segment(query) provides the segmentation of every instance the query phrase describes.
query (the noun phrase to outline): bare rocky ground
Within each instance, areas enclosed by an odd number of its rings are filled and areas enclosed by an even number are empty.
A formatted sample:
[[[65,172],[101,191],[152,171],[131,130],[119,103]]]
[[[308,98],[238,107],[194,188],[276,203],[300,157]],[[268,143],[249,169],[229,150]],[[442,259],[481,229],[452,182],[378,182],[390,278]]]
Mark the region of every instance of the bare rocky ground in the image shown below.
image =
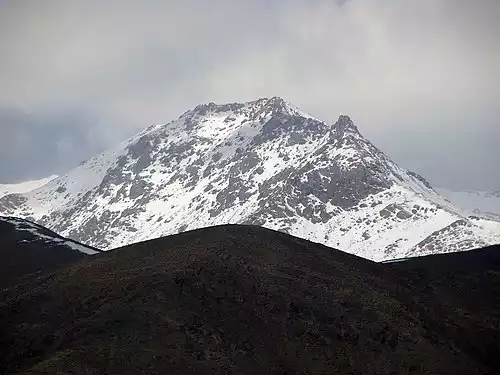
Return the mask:
[[[0,290],[0,374],[36,374],[47,373],[70,374],[336,374],[483,374],[500,372],[500,246],[468,252],[431,256],[393,263],[379,264],[288,235],[254,226],[231,225],[207,228],[136,244],[96,255],[83,257],[58,268],[26,275]]]

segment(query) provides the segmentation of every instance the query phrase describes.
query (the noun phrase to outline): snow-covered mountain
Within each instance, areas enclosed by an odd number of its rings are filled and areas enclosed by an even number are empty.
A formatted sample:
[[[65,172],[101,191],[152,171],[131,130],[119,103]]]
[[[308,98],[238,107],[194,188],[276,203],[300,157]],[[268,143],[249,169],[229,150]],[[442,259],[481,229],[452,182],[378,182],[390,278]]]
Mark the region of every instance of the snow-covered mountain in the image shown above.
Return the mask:
[[[311,116],[280,98],[274,97],[243,103],[199,105],[170,123],[150,126],[129,140],[106,152],[88,160],[66,174],[29,193],[9,195],[0,199],[0,213],[29,218],[63,235],[102,249],[108,249],[131,243],[200,227],[226,223],[251,223],[283,231],[375,260],[383,260],[439,252],[465,250],[500,242],[500,222],[478,217],[472,217],[437,194],[425,179],[398,166],[361,135],[349,117],[341,115],[335,124],[329,125]]]
[[[34,190],[44,185],[50,181],[58,177],[57,175],[53,175],[48,177],[37,180],[25,181],[25,182],[10,184],[0,184],[0,197],[10,194],[19,193],[26,193],[30,191]]]
[[[451,203],[473,214],[493,219],[500,220],[500,191],[491,192],[483,191],[455,191],[443,188],[436,188],[435,190],[444,197],[448,199]]]

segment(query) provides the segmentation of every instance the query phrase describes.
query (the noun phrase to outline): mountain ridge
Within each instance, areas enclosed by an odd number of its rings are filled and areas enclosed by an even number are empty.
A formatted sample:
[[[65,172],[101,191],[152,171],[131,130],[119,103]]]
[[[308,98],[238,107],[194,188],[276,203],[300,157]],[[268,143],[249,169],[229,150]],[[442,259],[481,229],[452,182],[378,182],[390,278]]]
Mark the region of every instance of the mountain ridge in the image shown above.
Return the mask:
[[[63,237],[39,225],[23,219],[0,216],[0,253],[2,260],[0,267],[0,288],[4,287],[19,281],[22,277],[35,272],[47,272],[61,266],[100,252],[98,249],[92,248]]]
[[[6,195],[13,194],[22,193],[26,193],[36,189],[46,184],[52,180],[58,177],[58,175],[51,175],[51,176],[44,178],[34,180],[30,180],[17,183],[0,184],[0,198]]]
[[[500,191],[461,190],[456,190],[441,188],[436,188],[439,194],[440,194],[454,204],[469,212],[473,215],[477,215],[495,220],[500,220]]]
[[[192,374],[266,373],[279,374],[329,373],[376,374],[475,374],[498,373],[500,362],[497,354],[500,335],[498,324],[499,300],[490,296],[498,295],[500,260],[499,246],[456,254],[436,255],[388,264],[377,263],[287,234],[256,226],[224,225],[196,230],[131,245],[88,257],[47,273],[34,274],[0,292],[0,372],[30,374],[40,373],[159,374],[169,373]]]
[[[482,218],[472,218],[439,196],[423,177],[399,167],[362,135],[349,117],[342,114],[335,124],[329,125],[309,115],[278,97],[241,103],[218,104],[212,103],[199,105],[169,123],[152,125],[128,140],[93,158],[34,192],[0,198],[0,213],[30,218],[66,236],[104,249],[215,224],[234,223],[256,224],[279,230],[349,251],[371,259],[379,260],[423,254],[444,248],[459,250],[483,246],[500,241],[500,223]],[[424,240],[433,235],[430,245]]]

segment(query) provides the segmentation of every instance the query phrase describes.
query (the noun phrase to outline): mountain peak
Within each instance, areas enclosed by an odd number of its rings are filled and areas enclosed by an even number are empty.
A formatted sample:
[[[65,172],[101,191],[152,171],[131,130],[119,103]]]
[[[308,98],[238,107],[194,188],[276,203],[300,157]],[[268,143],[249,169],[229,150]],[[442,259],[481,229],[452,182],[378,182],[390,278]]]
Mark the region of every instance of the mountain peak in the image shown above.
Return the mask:
[[[282,98],[280,97],[274,96],[270,98],[264,98],[264,100],[267,104],[267,105],[275,107],[285,107],[287,106],[287,102]]]
[[[274,115],[283,115],[287,116],[302,115],[301,111],[296,107],[290,103],[284,100],[283,98],[274,96],[270,98],[264,98],[260,103],[258,102],[257,106],[262,108],[264,112],[270,112]]]
[[[253,100],[246,102],[245,103],[245,104],[250,105],[280,105],[284,106],[287,102],[282,98],[277,96],[274,96],[270,97],[263,97]]]
[[[340,115],[337,121],[333,124],[333,130],[336,138],[345,138],[345,136],[353,136],[362,137],[358,129],[349,116],[345,115]]]
[[[217,104],[213,102],[198,105],[190,112],[200,116],[204,116],[210,113],[215,113],[248,111],[254,114],[269,113],[275,116],[295,116],[313,119],[322,122],[289,102],[277,96],[271,97],[264,97],[254,100],[241,103],[232,102],[234,103]],[[347,133],[360,135],[359,130],[348,115],[341,114],[332,127],[338,131],[341,136]]]
[[[334,125],[335,128],[337,128],[345,130],[349,129],[354,130],[358,133],[358,130],[349,116],[345,115],[340,115],[337,121]]]
[[[215,224],[242,223],[261,225],[349,250],[374,259],[383,259],[410,254],[425,237],[430,236],[429,243],[445,242],[461,249],[497,242],[498,235],[489,235],[487,224],[475,223],[476,234],[468,223],[468,218],[443,202],[427,183],[399,167],[359,133],[352,120],[342,114],[332,126],[309,115],[280,97],[269,97],[241,103],[201,104],[170,123],[155,125],[144,130],[128,141],[90,160],[51,183],[34,192],[0,198],[0,213],[11,216],[29,217],[63,235],[100,248],[112,248],[136,241]],[[417,251],[433,251],[427,242],[423,242]],[[373,254],[374,247],[382,250]]]
[[[255,111],[257,109],[274,109],[276,110],[285,106],[283,99],[276,97],[272,98],[260,98],[256,100],[252,101],[239,103],[235,102],[229,103],[217,104],[212,101],[208,103],[200,104],[198,105],[191,111],[186,112],[185,114],[195,114],[199,116],[204,116],[210,113],[238,112],[238,111],[247,109],[251,109]]]

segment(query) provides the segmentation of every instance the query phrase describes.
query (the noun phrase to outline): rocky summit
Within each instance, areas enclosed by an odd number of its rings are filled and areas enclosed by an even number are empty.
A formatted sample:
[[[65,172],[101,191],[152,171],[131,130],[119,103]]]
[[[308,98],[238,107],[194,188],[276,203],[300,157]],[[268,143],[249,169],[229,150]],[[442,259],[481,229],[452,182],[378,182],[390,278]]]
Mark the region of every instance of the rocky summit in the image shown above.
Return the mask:
[[[101,249],[108,249],[144,240],[217,224],[236,223],[258,225],[288,233],[375,260],[382,260],[443,252],[461,251],[500,242],[500,222],[481,216],[472,216],[440,196],[424,178],[400,167],[362,136],[350,118],[342,115],[335,124],[327,124],[278,97],[272,97],[244,103],[217,104],[211,103],[197,106],[170,123],[151,126],[118,146],[86,161],[66,174],[31,192],[7,195],[0,199],[0,214],[28,218],[67,237]]]

